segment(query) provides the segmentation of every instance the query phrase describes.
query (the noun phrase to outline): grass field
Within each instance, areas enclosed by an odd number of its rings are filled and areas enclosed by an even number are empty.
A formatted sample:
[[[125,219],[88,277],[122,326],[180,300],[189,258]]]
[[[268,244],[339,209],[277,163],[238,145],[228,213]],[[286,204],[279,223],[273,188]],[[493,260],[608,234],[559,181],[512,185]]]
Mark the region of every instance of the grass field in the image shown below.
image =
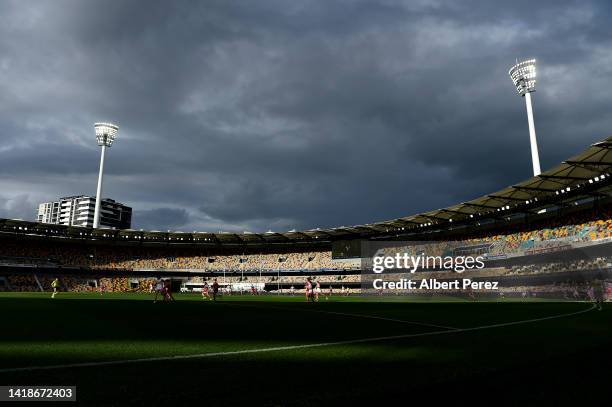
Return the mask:
[[[133,405],[180,405],[200,403],[211,405],[354,405],[405,402],[425,397],[435,402],[450,401],[473,405],[484,404],[508,405],[580,403],[608,400],[607,387],[612,366],[612,307],[607,303],[603,311],[588,311],[590,303],[516,302],[409,301],[392,298],[339,297],[313,304],[304,302],[302,297],[226,297],[216,303],[201,300],[197,295],[178,295],[175,303],[153,303],[150,295],[128,294],[61,294],[54,300],[41,293],[1,293],[0,385],[76,385],[79,404],[106,405],[129,401]]]

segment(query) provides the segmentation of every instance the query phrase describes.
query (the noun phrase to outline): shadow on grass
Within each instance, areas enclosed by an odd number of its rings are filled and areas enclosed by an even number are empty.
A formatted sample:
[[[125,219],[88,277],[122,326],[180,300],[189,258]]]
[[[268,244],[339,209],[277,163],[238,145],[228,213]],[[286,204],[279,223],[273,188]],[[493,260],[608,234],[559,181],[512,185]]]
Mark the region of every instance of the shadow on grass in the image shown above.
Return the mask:
[[[445,357],[433,363],[429,359],[398,360],[363,358],[321,358],[317,351],[304,353],[296,360],[279,353],[273,360],[263,355],[225,359],[193,360],[150,364],[85,368],[0,375],[0,384],[14,384],[78,385],[77,398],[84,405],[128,404],[133,405],[187,405],[191,404],[268,406],[375,405],[404,404],[418,400],[436,405],[449,402],[460,405],[535,405],[570,404],[583,405],[607,401],[606,384],[608,379],[600,358],[607,348],[602,346],[583,349],[577,353],[569,352],[561,357],[534,358],[531,353],[511,363],[504,359],[476,356],[468,363]],[[398,349],[391,347],[387,351],[392,352]]]

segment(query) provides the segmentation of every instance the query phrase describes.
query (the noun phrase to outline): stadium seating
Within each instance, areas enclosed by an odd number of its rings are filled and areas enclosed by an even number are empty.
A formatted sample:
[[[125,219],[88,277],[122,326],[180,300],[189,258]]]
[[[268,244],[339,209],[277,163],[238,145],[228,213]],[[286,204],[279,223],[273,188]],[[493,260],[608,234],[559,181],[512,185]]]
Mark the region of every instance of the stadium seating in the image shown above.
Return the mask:
[[[320,281],[323,285],[345,283],[359,283],[359,275],[350,275],[343,271],[357,268],[355,262],[332,259],[331,247],[327,249],[306,247],[295,251],[290,248],[274,251],[268,248],[256,253],[253,249],[236,254],[239,249],[230,250],[224,247],[217,250],[194,247],[175,247],[168,245],[159,247],[77,243],[58,241],[51,238],[34,240],[12,239],[4,236],[0,248],[0,265],[6,269],[13,267],[44,268],[77,267],[86,273],[90,271],[95,283],[86,276],[77,278],[68,276],[61,277],[65,288],[76,291],[148,291],[152,282],[149,278],[129,279],[121,276],[119,272],[116,278],[99,278],[92,275],[98,270],[133,270],[159,272],[177,270],[189,270],[201,272],[228,272],[241,273],[240,277],[228,276],[227,281],[234,283],[252,281],[269,284],[276,282],[276,276],[264,276],[260,279],[241,275],[260,271],[280,273],[300,271],[305,273],[297,276],[286,275],[281,278],[283,282],[301,287],[305,275],[322,271],[332,271],[332,275],[321,275]],[[478,234],[473,228],[460,239],[454,241],[454,249],[449,248],[449,242],[439,239],[404,248],[409,252],[415,253],[425,249],[428,255],[448,255],[454,252],[483,254],[494,256],[502,254],[525,255],[554,250],[563,250],[577,242],[592,242],[612,237],[612,208],[607,207],[597,212],[585,211],[541,224],[529,224],[515,230],[506,230],[502,233]],[[553,263],[543,267],[518,266],[500,270],[488,269],[477,272],[483,275],[517,275],[582,270],[590,268],[609,267],[610,259],[599,258],[591,261],[572,263]],[[3,273],[3,285],[0,289],[18,291],[32,291],[49,288],[51,280],[33,270],[32,274]]]

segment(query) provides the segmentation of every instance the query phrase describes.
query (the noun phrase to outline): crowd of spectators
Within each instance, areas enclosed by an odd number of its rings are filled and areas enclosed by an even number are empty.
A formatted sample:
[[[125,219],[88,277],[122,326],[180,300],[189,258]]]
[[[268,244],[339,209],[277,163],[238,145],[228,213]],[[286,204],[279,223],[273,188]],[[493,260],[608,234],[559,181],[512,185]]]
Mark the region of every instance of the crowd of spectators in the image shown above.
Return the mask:
[[[354,264],[350,262],[333,260],[329,250],[296,252],[228,254],[213,254],[194,249],[153,248],[117,246],[97,246],[75,245],[45,241],[33,241],[25,244],[21,241],[9,241],[0,246],[0,264],[9,265],[28,265],[78,267],[97,269],[150,270],[156,269],[173,270],[226,271],[237,270],[243,271],[266,270],[338,270],[354,268]]]
[[[478,234],[455,240],[436,240],[412,243],[383,249],[384,255],[393,255],[399,252],[415,256],[421,254],[428,256],[485,255],[493,256],[506,255],[525,255],[566,249],[571,248],[573,243],[596,241],[612,237],[612,209],[608,208],[597,213],[587,212],[547,221],[543,224],[524,225],[516,230],[507,230],[502,233]]]
[[[545,224],[536,224],[511,233],[498,234],[471,238],[465,241],[470,244],[481,244],[489,242],[494,243],[492,254],[510,254],[523,252],[528,254],[530,250],[541,248],[550,248],[556,246],[565,246],[572,242],[583,242],[594,241],[612,237],[612,207],[596,212],[585,212],[551,220],[547,220]]]
[[[32,291],[38,291],[39,287],[33,275],[29,274],[30,275],[10,275],[5,277],[5,284],[3,285],[3,289],[9,291],[17,291],[21,292]]]
[[[599,257],[591,259],[584,259],[572,261],[546,263],[540,264],[518,265],[514,266],[507,270],[506,275],[544,274],[545,273],[557,273],[579,271],[589,271],[603,269],[612,268],[612,259],[605,257]]]
[[[46,267],[78,267],[88,269],[159,270],[236,271],[279,271],[299,270],[306,271],[337,270],[339,275],[344,270],[359,268],[359,264],[351,261],[333,260],[330,249],[324,249],[296,251],[286,250],[256,252],[252,249],[243,253],[230,253],[225,249],[221,250],[165,246],[157,248],[146,246],[96,245],[45,240],[19,240],[3,239],[0,249],[0,265],[16,265]],[[478,236],[472,235],[452,242],[432,241],[402,249],[413,255],[421,253],[434,256],[452,255],[459,251],[463,254],[480,254],[493,255],[519,253],[527,254],[543,250],[563,249],[575,242],[593,241],[612,237],[612,209],[608,208],[594,213],[586,211],[578,214],[548,220],[543,224],[525,225],[521,228],[504,233]]]

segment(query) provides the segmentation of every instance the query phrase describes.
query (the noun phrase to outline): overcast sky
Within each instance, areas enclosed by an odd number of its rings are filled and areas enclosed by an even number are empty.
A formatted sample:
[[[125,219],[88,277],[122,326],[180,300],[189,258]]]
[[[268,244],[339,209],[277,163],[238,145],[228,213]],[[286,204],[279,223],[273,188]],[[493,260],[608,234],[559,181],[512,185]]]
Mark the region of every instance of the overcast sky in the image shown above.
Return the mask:
[[[95,194],[99,157],[92,124],[97,121],[112,121],[120,126],[118,139],[107,154],[104,195],[134,207],[133,228],[194,231],[280,231],[368,223],[435,209],[488,194],[532,176],[525,103],[517,94],[506,72],[516,59],[538,58],[538,85],[533,101],[543,171],[612,133],[612,10],[608,1],[397,1],[391,0],[323,1],[48,1],[0,0],[0,217],[34,220],[37,203],[68,195]]]

